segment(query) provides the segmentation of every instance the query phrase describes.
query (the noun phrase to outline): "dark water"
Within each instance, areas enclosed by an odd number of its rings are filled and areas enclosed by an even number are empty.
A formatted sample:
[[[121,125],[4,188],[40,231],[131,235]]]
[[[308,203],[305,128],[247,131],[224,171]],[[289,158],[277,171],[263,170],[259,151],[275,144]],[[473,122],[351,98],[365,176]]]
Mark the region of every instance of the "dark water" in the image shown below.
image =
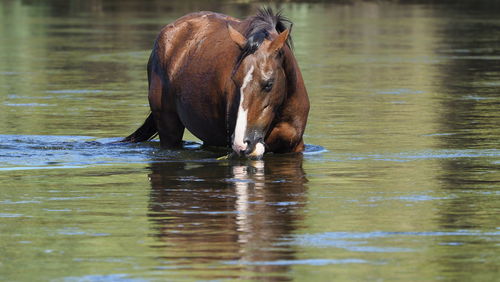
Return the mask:
[[[0,2],[0,280],[13,281],[259,280],[329,281],[334,280],[413,280],[492,281],[499,278],[500,204],[500,28],[499,5],[494,1],[471,1],[467,4],[403,3],[354,1],[276,4],[294,21],[295,52],[309,90],[312,108],[305,139],[309,145],[303,155],[267,155],[263,161],[217,160],[226,150],[201,148],[192,135],[186,133],[184,150],[161,150],[156,142],[132,145],[112,144],[138,127],[148,113],[145,66],[152,43],[161,26],[190,11],[213,10],[244,18],[262,4],[243,1],[7,1]]]

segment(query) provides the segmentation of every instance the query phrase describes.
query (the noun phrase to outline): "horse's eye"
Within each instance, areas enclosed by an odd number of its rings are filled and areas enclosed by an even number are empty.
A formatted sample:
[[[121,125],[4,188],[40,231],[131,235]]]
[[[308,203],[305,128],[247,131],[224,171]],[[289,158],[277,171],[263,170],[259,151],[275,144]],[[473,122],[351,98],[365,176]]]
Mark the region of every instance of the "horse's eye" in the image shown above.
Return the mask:
[[[271,80],[267,81],[266,81],[263,86],[263,90],[267,92],[270,92],[272,90],[273,86],[273,81]]]

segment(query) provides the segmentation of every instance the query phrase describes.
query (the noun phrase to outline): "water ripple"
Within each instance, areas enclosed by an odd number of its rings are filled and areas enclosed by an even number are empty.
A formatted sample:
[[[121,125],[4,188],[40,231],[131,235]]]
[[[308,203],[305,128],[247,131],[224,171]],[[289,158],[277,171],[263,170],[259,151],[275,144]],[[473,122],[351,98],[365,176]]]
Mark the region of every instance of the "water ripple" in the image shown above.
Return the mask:
[[[481,231],[458,230],[456,231],[433,231],[411,232],[394,232],[384,231],[362,232],[329,232],[314,234],[307,234],[297,235],[284,242],[279,243],[278,245],[284,245],[289,244],[303,246],[316,247],[320,248],[329,247],[339,248],[354,252],[385,252],[389,253],[400,252],[413,252],[418,251],[411,248],[396,246],[369,246],[371,240],[378,240],[386,238],[403,237],[441,237],[450,236],[493,237],[500,236],[500,231],[485,232]]]
[[[223,262],[223,264],[236,265],[244,265],[265,266],[291,265],[309,265],[320,266],[334,264],[350,264],[357,263],[355,264],[372,263],[366,260],[360,259],[303,259],[301,260],[287,260],[265,261],[243,261],[239,260],[235,261],[229,261]]]

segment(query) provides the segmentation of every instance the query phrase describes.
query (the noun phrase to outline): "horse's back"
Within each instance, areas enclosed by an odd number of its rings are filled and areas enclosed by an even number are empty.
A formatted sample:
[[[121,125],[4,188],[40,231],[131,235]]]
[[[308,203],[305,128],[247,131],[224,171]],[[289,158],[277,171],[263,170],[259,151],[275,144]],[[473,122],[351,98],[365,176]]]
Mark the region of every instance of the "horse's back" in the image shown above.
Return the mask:
[[[161,31],[156,41],[156,48],[161,60],[164,60],[168,65],[169,74],[178,72],[183,63],[188,63],[190,58],[219,50],[217,45],[229,43],[227,32],[227,24],[230,22],[238,22],[238,20],[229,16],[217,13],[204,11],[188,14],[165,26]]]

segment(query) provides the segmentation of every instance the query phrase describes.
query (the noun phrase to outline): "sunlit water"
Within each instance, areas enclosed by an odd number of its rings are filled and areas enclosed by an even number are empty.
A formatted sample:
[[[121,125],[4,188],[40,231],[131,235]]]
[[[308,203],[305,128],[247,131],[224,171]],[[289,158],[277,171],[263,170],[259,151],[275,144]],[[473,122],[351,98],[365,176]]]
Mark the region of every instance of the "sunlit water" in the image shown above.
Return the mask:
[[[355,280],[431,280],[492,281],[499,278],[500,194],[500,59],[498,6],[492,1],[480,1],[473,5],[394,4],[383,2],[358,2],[353,4],[289,3],[278,6],[295,22],[293,32],[296,54],[308,88],[312,107],[305,138],[307,145],[305,154],[268,155],[261,161],[217,160],[228,152],[223,148],[205,148],[188,133],[182,150],[161,150],[157,141],[140,144],[114,143],[140,125],[148,113],[145,65],[153,41],[161,26],[190,11],[213,10],[241,17],[253,13],[260,4],[207,1],[62,1],[46,3],[12,0],[0,3],[0,232],[0,280],[115,281],[174,280],[286,280],[309,281]]]

